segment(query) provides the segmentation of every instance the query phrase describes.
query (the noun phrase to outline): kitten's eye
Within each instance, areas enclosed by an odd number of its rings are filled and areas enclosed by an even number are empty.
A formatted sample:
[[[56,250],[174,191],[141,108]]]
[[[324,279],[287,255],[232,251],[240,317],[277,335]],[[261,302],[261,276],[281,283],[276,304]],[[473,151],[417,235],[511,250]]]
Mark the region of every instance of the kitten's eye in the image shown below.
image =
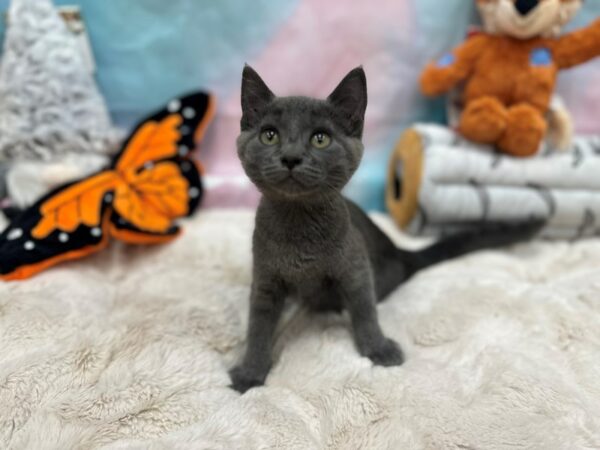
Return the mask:
[[[260,138],[261,142],[265,145],[271,146],[279,143],[279,135],[277,131],[273,129],[267,129],[261,133]]]
[[[323,132],[318,132],[313,135],[311,139],[311,145],[316,148],[319,149],[323,149],[329,146],[331,142],[331,139],[329,135]]]

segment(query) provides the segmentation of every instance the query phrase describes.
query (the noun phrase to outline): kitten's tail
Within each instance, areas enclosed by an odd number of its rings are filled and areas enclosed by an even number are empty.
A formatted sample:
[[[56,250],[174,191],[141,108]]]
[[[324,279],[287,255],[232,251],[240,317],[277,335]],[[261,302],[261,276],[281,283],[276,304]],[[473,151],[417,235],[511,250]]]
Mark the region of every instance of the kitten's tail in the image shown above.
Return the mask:
[[[547,222],[539,219],[525,222],[479,224],[471,231],[465,231],[443,239],[420,251],[408,251],[397,248],[390,241],[387,247],[386,257],[381,259],[376,266],[378,273],[377,293],[379,301],[384,299],[400,284],[406,281],[418,272],[431,266],[479,250],[496,248],[527,241],[535,237]]]
[[[409,262],[410,270],[409,276],[428,267],[478,250],[495,248],[527,241],[535,237],[546,224],[546,220],[531,220],[526,222],[487,224],[482,224],[475,230],[462,232],[444,239],[422,250],[414,252],[409,252],[401,250],[403,258]]]
[[[397,248],[390,238],[372,222],[370,218],[353,202],[347,201],[348,207],[354,224],[362,233],[370,253],[371,262],[376,276],[377,297],[381,301],[402,283],[419,271],[435,264],[479,250],[500,247],[530,240],[538,234],[547,222],[546,220],[532,219],[527,221],[483,224],[477,223],[471,227],[472,231],[467,231],[445,238],[423,250],[411,252]]]

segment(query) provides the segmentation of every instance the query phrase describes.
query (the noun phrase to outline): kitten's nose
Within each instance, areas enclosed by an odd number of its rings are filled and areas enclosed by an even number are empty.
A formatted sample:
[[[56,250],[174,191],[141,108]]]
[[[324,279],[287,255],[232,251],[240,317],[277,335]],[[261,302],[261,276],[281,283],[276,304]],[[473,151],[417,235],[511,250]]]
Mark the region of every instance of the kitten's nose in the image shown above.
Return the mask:
[[[522,16],[526,16],[529,12],[537,7],[539,3],[539,0],[516,0],[515,5],[515,7],[517,10]]]
[[[293,156],[283,156],[281,159],[282,164],[288,168],[290,170],[302,163],[302,158]]]

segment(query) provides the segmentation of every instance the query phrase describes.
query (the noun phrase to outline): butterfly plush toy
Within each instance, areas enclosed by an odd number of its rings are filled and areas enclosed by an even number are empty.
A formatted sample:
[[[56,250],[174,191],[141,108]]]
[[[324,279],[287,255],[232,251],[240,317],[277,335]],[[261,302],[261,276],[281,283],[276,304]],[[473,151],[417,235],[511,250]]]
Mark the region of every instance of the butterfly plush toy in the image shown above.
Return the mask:
[[[150,244],[167,242],[178,236],[180,229],[175,223],[176,219],[191,215],[199,204],[203,193],[200,166],[192,159],[191,154],[197,142],[201,140],[214,112],[214,98],[204,93],[197,93],[171,101],[166,107],[138,125],[117,154],[109,168],[89,177],[54,190],[16,218],[0,236],[0,280],[23,280],[63,261],[81,258],[104,249],[111,238],[134,244]]]

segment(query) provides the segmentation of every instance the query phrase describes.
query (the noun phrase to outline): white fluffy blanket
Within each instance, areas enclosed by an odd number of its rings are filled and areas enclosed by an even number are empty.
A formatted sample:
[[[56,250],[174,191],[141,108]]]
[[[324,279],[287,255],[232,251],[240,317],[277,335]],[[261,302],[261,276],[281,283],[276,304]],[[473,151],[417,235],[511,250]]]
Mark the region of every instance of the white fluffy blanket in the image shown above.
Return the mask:
[[[274,368],[265,386],[241,396],[228,388],[227,370],[242,353],[251,271],[250,243],[253,215],[249,212],[204,212],[187,224],[186,236],[171,245],[154,248],[129,248],[117,245],[99,256],[56,268],[25,283],[0,284],[0,448],[27,449],[171,449],[486,449],[600,449],[600,239],[569,243],[533,243],[505,251],[485,251],[430,269],[403,286],[378,308],[385,332],[401,343],[407,355],[406,364],[396,368],[375,367],[356,353],[348,329],[348,317],[331,314],[317,315],[292,307],[278,332]]]

